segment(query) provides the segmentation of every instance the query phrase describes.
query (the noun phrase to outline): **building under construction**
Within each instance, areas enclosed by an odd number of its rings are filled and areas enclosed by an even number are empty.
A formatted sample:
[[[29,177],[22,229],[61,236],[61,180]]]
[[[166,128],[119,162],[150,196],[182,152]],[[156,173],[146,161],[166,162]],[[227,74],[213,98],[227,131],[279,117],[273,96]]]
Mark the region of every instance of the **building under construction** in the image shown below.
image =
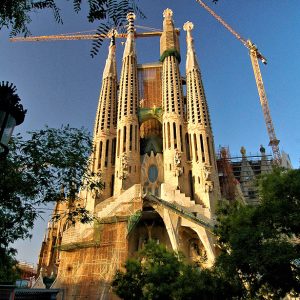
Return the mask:
[[[163,31],[160,38],[160,62],[139,65],[135,45],[136,41],[133,13],[128,14],[128,29],[122,62],[122,68],[119,81],[116,66],[116,55],[114,38],[111,42],[104,71],[94,130],[94,138],[93,171],[102,173],[104,188],[100,194],[81,190],[79,194],[83,204],[94,216],[93,223],[70,226],[63,219],[57,222],[51,222],[40,252],[39,263],[39,272],[44,276],[56,278],[51,288],[60,288],[63,292],[65,299],[115,299],[110,283],[117,269],[121,268],[127,258],[133,255],[150,239],[164,244],[170,249],[182,251],[190,262],[201,263],[204,254],[207,258],[205,265],[211,266],[217,254],[212,229],[214,225],[216,204],[223,197],[230,199],[240,198],[247,203],[256,202],[253,180],[258,173],[268,172],[270,168],[269,158],[261,147],[261,154],[256,163],[252,160],[248,160],[244,149],[238,162],[230,156],[228,149],[224,148],[216,155],[208,107],[192,37],[193,24],[189,22],[184,24],[187,44],[186,65],[186,74],[180,75],[179,64],[181,59],[179,47],[178,32],[174,27],[172,10],[166,9],[163,14]],[[69,208],[64,202],[56,204],[54,215],[65,211]],[[182,91],[186,84],[186,96]]]

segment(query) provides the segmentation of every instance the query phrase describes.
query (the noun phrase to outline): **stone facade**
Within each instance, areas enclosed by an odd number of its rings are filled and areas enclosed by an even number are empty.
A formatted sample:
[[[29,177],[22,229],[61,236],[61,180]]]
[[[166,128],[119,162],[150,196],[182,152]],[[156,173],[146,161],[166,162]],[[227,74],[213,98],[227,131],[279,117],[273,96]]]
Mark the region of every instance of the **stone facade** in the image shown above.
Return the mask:
[[[94,215],[95,221],[90,224],[77,224],[70,228],[53,224],[42,248],[39,267],[48,274],[54,272],[57,277],[52,287],[64,289],[65,299],[114,299],[110,284],[116,270],[122,267],[127,258],[133,255],[150,239],[164,244],[170,249],[183,252],[189,261],[208,266],[212,265],[216,255],[212,230],[214,223],[215,206],[220,197],[220,191],[216,166],[213,137],[206,98],[193,43],[191,21],[185,24],[184,29],[187,33],[186,83],[187,97],[183,94],[183,80],[179,70],[180,54],[178,35],[173,22],[173,13],[169,8],[164,11],[163,31],[160,42],[161,63],[138,65],[135,47],[134,16],[131,12],[128,16],[128,32],[124,50],[120,80],[118,89],[114,40],[111,42],[104,72],[97,113],[94,134],[95,151],[92,168],[96,172],[102,174],[104,189],[101,194],[83,192],[79,194],[86,206]],[[60,238],[51,242],[51,234],[55,231]]]

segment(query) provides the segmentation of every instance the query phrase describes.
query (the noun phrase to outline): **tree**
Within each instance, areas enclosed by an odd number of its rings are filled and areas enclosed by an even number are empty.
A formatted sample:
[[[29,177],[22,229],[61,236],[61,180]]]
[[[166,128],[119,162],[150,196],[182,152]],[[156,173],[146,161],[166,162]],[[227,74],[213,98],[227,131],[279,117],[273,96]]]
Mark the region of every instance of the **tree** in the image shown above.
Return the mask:
[[[125,271],[117,271],[112,284],[117,295],[126,300],[131,299],[188,299],[232,299],[232,295],[236,294],[236,288],[232,286],[214,270],[202,269],[192,265],[186,264],[182,255],[168,250],[162,245],[157,245],[153,240],[146,244],[144,249],[139,252],[136,258],[128,259],[125,264]]]
[[[15,254],[15,250],[13,249],[8,249],[0,248],[0,283],[2,282],[11,283],[9,282],[14,282],[19,278],[19,271],[17,267],[17,262],[15,258],[14,259]]]
[[[259,195],[262,203],[257,206],[244,206],[238,203],[233,204],[222,204],[218,213],[218,225],[215,230],[221,252],[214,265],[211,269],[200,269],[184,263],[183,257],[173,252],[168,252],[163,246],[150,243],[143,250],[139,252],[136,258],[127,260],[125,270],[116,272],[113,284],[116,293],[123,299],[281,299],[288,294],[299,296],[300,292],[300,238],[299,234],[300,212],[300,170],[285,170],[275,169],[272,173],[264,176],[259,181]]]
[[[93,190],[103,188],[99,174],[92,173],[89,167],[91,163],[90,156],[92,149],[92,142],[89,133],[83,129],[78,129],[65,126],[58,129],[48,128],[38,131],[29,132],[29,139],[25,140],[19,136],[13,139],[7,159],[0,161],[0,251],[5,252],[10,257],[14,250],[8,247],[16,240],[30,237],[30,231],[33,227],[34,221],[39,215],[41,205],[51,202],[62,201],[68,201],[69,209],[66,213],[65,218],[73,223],[77,221],[88,222],[93,217],[80,204],[80,200],[77,196],[79,189],[88,189]]]
[[[88,21],[92,23],[98,23],[97,34],[99,34],[99,38],[93,42],[93,46],[91,52],[92,56],[96,55],[100,46],[101,46],[104,38],[103,35],[107,35],[112,28],[125,31],[123,27],[127,22],[126,17],[128,12],[132,11],[142,18],[146,17],[137,5],[135,0],[95,0],[91,1],[73,0],[73,6],[76,13],[80,12],[83,3],[87,2],[89,10],[87,17]],[[0,8],[0,30],[4,27],[11,29],[11,37],[21,33],[26,36],[31,34],[30,33],[28,26],[31,21],[30,15],[34,12],[48,9],[52,10],[56,22],[63,23],[60,13],[60,9],[58,5],[59,1],[53,0],[4,0],[4,3],[1,3]]]
[[[299,264],[300,250],[299,238],[300,212],[300,170],[292,170],[288,171],[276,169],[271,174],[263,176],[259,182],[259,193],[262,204],[256,207],[236,205],[222,207],[219,216],[219,224],[216,232],[219,237],[219,242],[221,249],[221,255],[217,258],[216,267],[220,269],[226,278],[232,278],[234,273],[235,280],[240,280],[246,288],[249,297],[261,297],[273,299],[280,299],[288,293],[300,294],[300,268]]]

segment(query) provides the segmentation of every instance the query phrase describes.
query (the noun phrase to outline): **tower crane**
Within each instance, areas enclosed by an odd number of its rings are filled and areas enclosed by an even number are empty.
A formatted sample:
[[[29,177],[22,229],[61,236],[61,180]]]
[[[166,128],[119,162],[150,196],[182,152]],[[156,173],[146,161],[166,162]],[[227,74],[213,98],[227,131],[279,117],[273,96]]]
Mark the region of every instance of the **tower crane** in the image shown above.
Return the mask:
[[[259,51],[255,44],[252,43],[249,39],[247,40],[242,37],[228,24],[218,15],[209,7],[201,0],[196,0],[199,4],[230,32],[249,50],[250,56],[255,78],[256,83],[265,121],[269,138],[269,146],[271,146],[273,154],[275,164],[280,166],[281,158],[279,147],[279,141],[276,137],[275,131],[270,113],[269,106],[263,82],[258,60],[261,60],[262,64],[267,64],[267,60]]]
[[[66,34],[50,35],[33,36],[25,37],[18,37],[10,38],[10,42],[27,42],[48,41],[71,40],[96,40],[100,38],[109,38],[113,35],[110,31],[107,35],[103,34],[90,33],[93,31],[87,31],[85,32],[79,32]],[[146,32],[135,32],[135,37],[138,38],[158,36],[161,36],[162,32],[161,30],[143,26],[135,25],[135,27],[138,27],[152,31]],[[126,38],[128,34],[124,33],[114,33],[115,38]],[[180,33],[179,29],[176,29],[178,36]]]

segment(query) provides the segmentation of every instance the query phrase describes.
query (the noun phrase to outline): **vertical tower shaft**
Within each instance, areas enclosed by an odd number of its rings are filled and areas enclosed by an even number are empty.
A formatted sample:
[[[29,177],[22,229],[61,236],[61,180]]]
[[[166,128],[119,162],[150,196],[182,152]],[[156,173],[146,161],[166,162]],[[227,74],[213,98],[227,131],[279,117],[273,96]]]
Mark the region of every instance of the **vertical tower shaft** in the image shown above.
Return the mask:
[[[104,188],[101,194],[97,200],[99,202],[113,195],[114,183],[115,160],[116,144],[116,129],[115,131],[117,110],[116,102],[117,98],[117,75],[115,51],[115,43],[113,36],[110,44],[108,56],[103,74],[102,85],[100,94],[94,131],[94,136],[95,154],[93,170],[95,173],[100,172],[103,178]]]
[[[162,65],[162,94],[163,114],[164,168],[164,181],[174,187],[182,187],[182,161],[185,161],[185,157],[183,143],[184,123],[183,95],[179,65],[180,59],[178,38],[174,26],[172,17],[173,13],[170,9],[166,9],[164,12],[163,32],[160,41],[160,50]]]
[[[121,74],[119,95],[117,121],[117,137],[116,158],[115,187],[114,194],[116,195],[120,194],[122,190],[126,190],[134,184],[139,183],[140,179],[140,155],[139,132],[139,126],[137,113],[138,107],[138,93],[137,70],[137,61],[135,48],[134,25],[135,16],[132,12],[127,15],[128,23],[127,38],[123,55],[122,69]]]
[[[209,113],[201,75],[194,48],[192,34],[193,25],[190,21],[184,24],[184,29],[187,33],[187,52],[186,67],[187,89],[187,113],[188,129],[190,149],[190,156],[192,163],[192,177],[194,184],[194,198],[197,203],[201,203],[208,207],[212,213],[214,213],[216,200],[218,199],[220,194],[215,157],[213,136],[211,126]]]

